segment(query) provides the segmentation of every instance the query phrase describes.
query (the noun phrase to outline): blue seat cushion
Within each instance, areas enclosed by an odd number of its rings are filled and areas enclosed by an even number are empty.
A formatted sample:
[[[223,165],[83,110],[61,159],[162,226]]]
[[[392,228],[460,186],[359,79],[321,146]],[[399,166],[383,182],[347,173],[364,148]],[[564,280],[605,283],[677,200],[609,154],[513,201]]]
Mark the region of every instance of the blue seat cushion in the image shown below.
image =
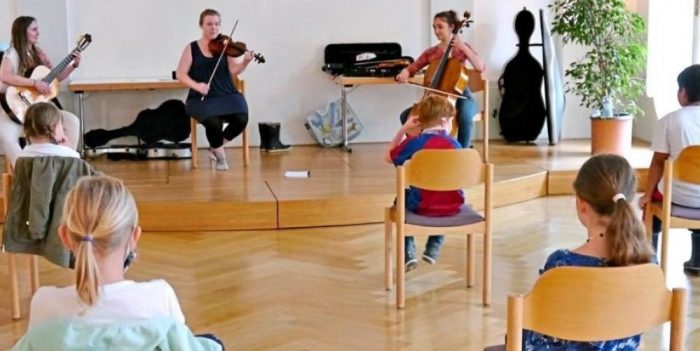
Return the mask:
[[[675,204],[672,204],[671,209],[671,216],[676,217],[693,220],[700,220],[700,208],[695,208],[687,207]]]
[[[430,227],[454,227],[472,224],[484,221],[484,217],[467,205],[461,205],[459,213],[451,216],[435,217],[423,216],[411,211],[406,210],[406,218],[405,223],[415,225]]]

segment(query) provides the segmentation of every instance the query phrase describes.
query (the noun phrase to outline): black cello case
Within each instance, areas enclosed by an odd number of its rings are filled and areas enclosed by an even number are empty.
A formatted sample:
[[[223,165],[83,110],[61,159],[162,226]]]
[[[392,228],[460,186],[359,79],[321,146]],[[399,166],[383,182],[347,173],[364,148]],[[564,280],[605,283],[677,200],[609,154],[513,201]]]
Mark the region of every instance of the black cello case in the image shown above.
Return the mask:
[[[506,64],[504,71],[499,79],[498,84],[502,99],[499,111],[499,121],[503,137],[509,142],[519,142],[523,141],[530,142],[536,139],[542,130],[547,115],[541,91],[544,75],[544,71],[541,65],[529,52],[529,41],[535,27],[535,17],[528,11],[524,9],[517,14],[515,21],[515,30],[519,38],[519,50],[511,61]]]

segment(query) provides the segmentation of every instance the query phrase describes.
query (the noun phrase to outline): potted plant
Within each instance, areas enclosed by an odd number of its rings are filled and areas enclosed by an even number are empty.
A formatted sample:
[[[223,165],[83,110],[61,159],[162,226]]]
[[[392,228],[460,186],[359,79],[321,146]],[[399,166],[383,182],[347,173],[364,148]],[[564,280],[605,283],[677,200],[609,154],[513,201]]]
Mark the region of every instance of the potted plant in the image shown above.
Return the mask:
[[[553,13],[552,32],[561,36],[565,44],[571,42],[590,48],[581,59],[574,62],[565,71],[565,75],[571,79],[567,83],[567,92],[571,92],[581,98],[581,106],[593,109],[591,116],[591,124],[592,154],[607,152],[625,155],[631,147],[632,127],[632,117],[643,113],[636,103],[643,91],[643,81],[640,76],[646,62],[646,49],[643,34],[645,30],[645,23],[642,17],[627,10],[624,0],[555,0],[550,6]]]

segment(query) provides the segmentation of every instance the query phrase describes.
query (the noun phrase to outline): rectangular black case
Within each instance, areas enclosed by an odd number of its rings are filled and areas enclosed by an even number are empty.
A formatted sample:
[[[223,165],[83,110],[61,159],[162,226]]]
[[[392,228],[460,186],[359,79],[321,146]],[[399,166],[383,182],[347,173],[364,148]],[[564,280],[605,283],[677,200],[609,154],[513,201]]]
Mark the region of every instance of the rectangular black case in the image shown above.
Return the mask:
[[[400,44],[393,42],[385,42],[383,43],[340,43],[330,44],[325,47],[324,54],[324,62],[323,71],[334,75],[338,75],[342,74],[360,76],[365,75],[369,76],[382,74],[376,70],[372,72],[368,70],[364,70],[362,65],[355,65],[358,63],[366,63],[374,61],[380,61],[398,59],[403,58]],[[408,58],[412,62],[413,58]]]

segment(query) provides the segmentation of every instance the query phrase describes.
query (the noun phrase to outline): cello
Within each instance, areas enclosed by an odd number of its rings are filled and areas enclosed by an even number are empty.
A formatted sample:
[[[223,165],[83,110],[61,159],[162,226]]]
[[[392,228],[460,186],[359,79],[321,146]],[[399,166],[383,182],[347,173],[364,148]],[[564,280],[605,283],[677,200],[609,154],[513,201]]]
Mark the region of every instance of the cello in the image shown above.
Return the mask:
[[[450,102],[455,106],[457,98],[464,98],[462,95],[468,86],[469,75],[466,69],[460,61],[454,58],[450,57],[454,44],[455,35],[459,35],[464,27],[469,28],[473,21],[469,12],[465,11],[463,16],[463,20],[454,26],[452,33],[452,38],[443,55],[440,60],[430,63],[424,76],[424,81],[421,87],[426,90],[421,100],[432,94],[439,94],[447,97]],[[458,119],[453,117],[452,122],[451,136],[456,138],[458,127]],[[414,104],[408,116],[414,116],[418,114],[418,109],[419,103]],[[415,83],[409,83],[416,85]]]

